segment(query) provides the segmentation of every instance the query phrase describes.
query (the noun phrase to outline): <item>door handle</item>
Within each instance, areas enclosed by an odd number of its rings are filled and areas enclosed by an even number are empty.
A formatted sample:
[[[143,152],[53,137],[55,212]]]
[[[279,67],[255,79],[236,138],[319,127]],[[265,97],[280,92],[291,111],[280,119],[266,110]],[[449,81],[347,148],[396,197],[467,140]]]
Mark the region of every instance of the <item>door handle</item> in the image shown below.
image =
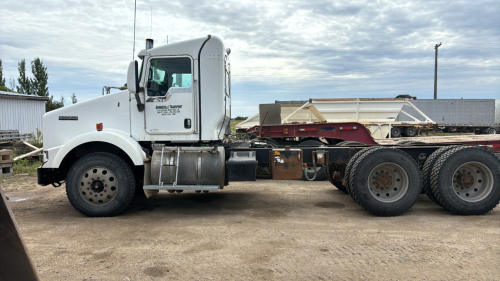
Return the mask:
[[[186,118],[185,120],[184,118],[184,128],[186,129],[190,129],[191,127],[191,120],[190,118]]]

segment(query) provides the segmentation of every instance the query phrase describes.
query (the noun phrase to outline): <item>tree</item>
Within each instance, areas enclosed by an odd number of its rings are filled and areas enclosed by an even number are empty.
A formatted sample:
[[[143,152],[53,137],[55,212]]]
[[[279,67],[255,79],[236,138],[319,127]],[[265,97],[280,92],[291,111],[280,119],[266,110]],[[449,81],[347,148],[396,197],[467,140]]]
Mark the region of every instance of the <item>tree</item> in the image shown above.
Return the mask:
[[[49,100],[47,101],[45,105],[46,105],[46,112],[48,112],[59,108],[64,107],[64,102],[65,100],[63,96],[62,95],[60,101],[55,100],[54,102],[53,96],[50,96]]]
[[[48,78],[47,67],[43,65],[43,60],[41,60],[37,57],[31,62],[32,72],[34,78],[31,80],[32,94],[45,97],[49,96],[48,86],[47,88]]]
[[[33,94],[31,92],[31,84],[32,80],[27,77],[26,76],[26,64],[24,59],[18,63],[19,76],[18,80],[19,86],[16,86],[17,92],[21,94],[29,95]]]
[[[2,61],[0,58],[0,86],[6,87],[4,86],[6,86],[5,83],[6,80],[5,79],[3,76],[3,70]]]
[[[16,83],[14,78],[10,77],[9,81],[10,87],[11,92],[16,92]]]
[[[75,94],[74,92],[71,96],[72,104],[76,104],[77,103],[77,99]]]
[[[0,91],[9,92],[14,92],[12,90],[5,86],[1,86],[0,84]]]

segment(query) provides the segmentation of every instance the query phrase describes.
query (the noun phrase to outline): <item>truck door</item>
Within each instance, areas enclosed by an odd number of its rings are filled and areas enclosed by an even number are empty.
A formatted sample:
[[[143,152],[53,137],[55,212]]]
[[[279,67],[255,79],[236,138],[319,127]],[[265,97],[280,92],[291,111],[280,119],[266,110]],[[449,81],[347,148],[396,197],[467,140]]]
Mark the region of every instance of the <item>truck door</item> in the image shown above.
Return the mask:
[[[145,105],[145,129],[148,134],[188,134],[192,133],[195,127],[194,120],[194,96],[192,83],[193,79],[192,71],[193,67],[193,63],[191,57],[166,57],[162,58],[151,58],[149,61],[148,78],[145,87],[146,98]]]

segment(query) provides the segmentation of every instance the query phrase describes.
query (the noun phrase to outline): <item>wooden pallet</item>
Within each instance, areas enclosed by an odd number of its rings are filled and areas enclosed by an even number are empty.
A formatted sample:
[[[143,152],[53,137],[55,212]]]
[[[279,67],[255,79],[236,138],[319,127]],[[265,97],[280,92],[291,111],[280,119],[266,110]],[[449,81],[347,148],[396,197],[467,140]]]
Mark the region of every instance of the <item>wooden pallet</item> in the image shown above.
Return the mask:
[[[12,150],[6,150],[2,149],[4,150],[0,150],[0,164],[3,164],[10,163],[14,162],[13,158],[13,154]]]

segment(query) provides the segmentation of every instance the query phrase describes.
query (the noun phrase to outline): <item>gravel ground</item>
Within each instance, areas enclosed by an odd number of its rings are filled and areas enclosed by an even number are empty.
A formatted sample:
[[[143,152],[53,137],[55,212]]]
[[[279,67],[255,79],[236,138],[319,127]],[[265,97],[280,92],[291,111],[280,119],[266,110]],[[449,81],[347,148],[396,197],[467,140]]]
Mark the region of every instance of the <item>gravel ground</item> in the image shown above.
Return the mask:
[[[42,280],[364,280],[500,280],[500,206],[484,216],[457,216],[434,204],[424,194],[411,209],[402,216],[386,218],[374,217],[359,206],[347,195],[337,190],[327,182],[280,181],[260,180],[256,182],[232,183],[223,190],[206,194],[189,192],[178,194],[161,193],[150,199],[137,199],[121,216],[109,218],[86,218],[73,209],[66,197],[64,187],[57,188],[37,186],[35,176],[17,175],[0,181],[5,192],[31,256]]]

